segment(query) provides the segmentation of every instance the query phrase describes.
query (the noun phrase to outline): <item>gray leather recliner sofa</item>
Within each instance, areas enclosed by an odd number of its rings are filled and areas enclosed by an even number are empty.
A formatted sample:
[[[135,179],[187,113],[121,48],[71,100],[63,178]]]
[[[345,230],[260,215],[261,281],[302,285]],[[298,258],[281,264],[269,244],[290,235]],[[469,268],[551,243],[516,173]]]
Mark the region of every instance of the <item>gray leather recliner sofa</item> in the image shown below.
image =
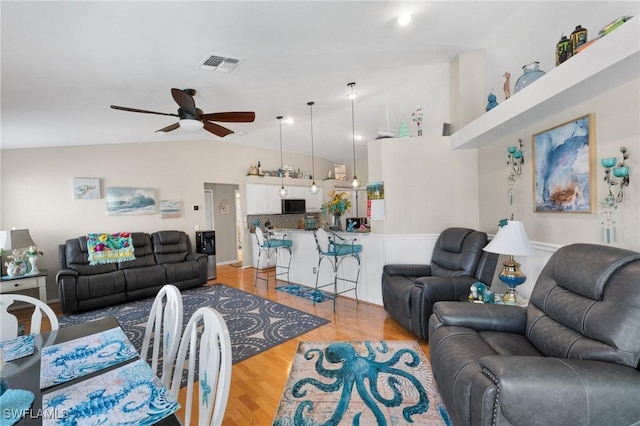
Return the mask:
[[[183,231],[160,231],[152,234],[137,232],[131,233],[136,260],[126,262],[89,265],[86,237],[84,236],[68,240],[59,246],[60,271],[56,275],[62,311],[67,314],[96,309],[156,295],[160,288],[166,284],[173,284],[182,290],[202,285],[207,282],[207,255],[193,253],[189,237]]]
[[[382,296],[384,309],[404,327],[423,339],[428,339],[428,322],[435,302],[444,300],[457,301],[468,296],[471,284],[480,281],[490,287],[499,255],[482,251],[487,243],[487,233],[466,228],[448,228],[441,233],[436,242],[430,264],[406,264],[384,265],[382,277]]]
[[[573,244],[558,249],[544,267],[536,283],[527,307],[445,302],[436,303],[429,325],[430,356],[434,378],[454,425],[630,425],[640,423],[640,253],[607,246],[588,244]]]

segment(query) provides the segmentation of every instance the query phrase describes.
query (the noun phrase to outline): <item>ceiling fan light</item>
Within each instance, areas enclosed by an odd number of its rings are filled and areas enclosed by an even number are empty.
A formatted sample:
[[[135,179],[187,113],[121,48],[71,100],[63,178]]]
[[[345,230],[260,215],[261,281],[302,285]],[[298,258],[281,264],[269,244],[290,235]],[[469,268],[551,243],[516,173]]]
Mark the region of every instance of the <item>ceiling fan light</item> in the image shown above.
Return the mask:
[[[204,125],[203,121],[192,119],[180,119],[179,121],[180,127],[186,131],[192,132],[197,131],[203,129]]]

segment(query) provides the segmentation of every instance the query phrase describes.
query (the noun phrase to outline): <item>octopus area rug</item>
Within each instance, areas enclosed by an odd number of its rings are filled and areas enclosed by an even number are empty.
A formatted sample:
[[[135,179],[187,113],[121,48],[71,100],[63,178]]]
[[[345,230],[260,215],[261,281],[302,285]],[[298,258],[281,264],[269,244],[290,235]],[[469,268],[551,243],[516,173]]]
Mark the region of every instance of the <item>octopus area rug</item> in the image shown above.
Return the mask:
[[[210,306],[217,310],[224,318],[229,331],[232,348],[232,358],[234,364],[325,324],[330,321],[223,284],[215,284],[182,291],[184,315],[183,320],[183,332],[190,317],[199,307]],[[59,318],[60,328],[106,317],[115,317],[136,349],[140,352],[148,317],[154,298],[149,298],[79,314],[69,315]]]
[[[450,425],[450,420],[434,382],[429,363],[417,341],[338,341],[334,342],[301,342],[296,353],[289,377],[273,422],[274,426],[398,425],[410,424],[423,426]]]

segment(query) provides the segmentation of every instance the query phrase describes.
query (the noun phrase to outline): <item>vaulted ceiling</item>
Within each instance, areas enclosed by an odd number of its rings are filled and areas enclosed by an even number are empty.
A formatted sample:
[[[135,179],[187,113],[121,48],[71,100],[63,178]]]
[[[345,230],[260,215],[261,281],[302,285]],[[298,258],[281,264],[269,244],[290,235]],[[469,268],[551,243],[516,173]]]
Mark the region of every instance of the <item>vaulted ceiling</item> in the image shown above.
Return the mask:
[[[439,134],[448,113],[448,63],[459,53],[478,48],[487,49],[487,81],[501,91],[501,73],[491,71],[510,69],[514,78],[520,74],[520,65],[539,59],[543,68],[553,67],[554,47],[561,33],[569,34],[580,23],[595,37],[599,28],[620,16],[637,14],[639,2],[463,1],[412,2],[386,1],[123,1],[1,1],[1,149],[9,149],[218,138],[204,131],[188,133],[181,129],[166,134],[153,132],[177,121],[172,117],[110,110],[110,104],[175,114],[177,110],[170,88],[196,88],[195,103],[205,112],[255,110],[256,120],[252,123],[228,123],[236,133],[223,138],[229,143],[254,145],[277,150],[279,146],[277,115],[294,118],[294,124],[283,126],[284,150],[310,153],[309,101],[315,101],[313,118],[316,155],[340,162],[351,159],[352,118],[347,83],[354,81],[358,96],[354,102],[356,132],[364,138],[356,143],[358,158],[366,155],[366,141],[374,139],[389,107],[398,122],[403,115],[411,125],[411,113],[419,105],[423,106],[425,134]],[[230,72],[203,70],[199,64],[211,54],[240,58],[241,62]],[[402,28],[395,20],[402,11],[412,11],[413,21]]]

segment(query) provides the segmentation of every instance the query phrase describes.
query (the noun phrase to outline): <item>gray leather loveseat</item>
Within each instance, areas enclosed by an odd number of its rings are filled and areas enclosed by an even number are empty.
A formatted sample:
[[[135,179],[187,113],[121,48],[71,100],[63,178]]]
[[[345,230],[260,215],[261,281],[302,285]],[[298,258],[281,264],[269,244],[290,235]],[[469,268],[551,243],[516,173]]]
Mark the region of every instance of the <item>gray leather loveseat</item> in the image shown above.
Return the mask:
[[[60,270],[56,278],[60,296],[61,308],[64,313],[73,313],[100,308],[142,298],[155,296],[161,287],[167,284],[173,284],[182,290],[202,285],[207,282],[207,255],[193,253],[189,237],[183,231],[160,231],[152,234],[137,232],[131,233],[136,259],[132,261],[93,265],[89,265],[86,236],[68,240],[59,247]]]
[[[640,424],[640,253],[607,246],[588,244],[574,244],[558,249],[544,267],[536,283],[528,307],[447,302],[436,303],[429,324],[430,356],[434,378],[454,425],[574,425],[607,426]]]

